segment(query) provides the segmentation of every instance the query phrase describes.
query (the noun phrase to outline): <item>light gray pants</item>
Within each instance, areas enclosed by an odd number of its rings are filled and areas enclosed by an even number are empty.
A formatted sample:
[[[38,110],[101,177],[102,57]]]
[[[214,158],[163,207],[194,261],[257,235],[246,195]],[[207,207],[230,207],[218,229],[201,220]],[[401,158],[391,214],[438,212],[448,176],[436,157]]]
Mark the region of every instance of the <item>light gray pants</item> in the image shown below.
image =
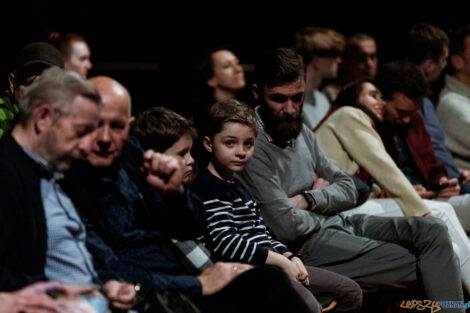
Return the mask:
[[[340,214],[326,219],[321,229],[305,242],[299,252],[302,256],[306,265],[320,267],[350,277],[364,287],[388,287],[405,288],[416,285],[420,276],[427,299],[435,301],[444,301],[448,300],[463,301],[463,295],[458,262],[454,254],[452,244],[446,227],[441,220],[431,217],[384,217],[359,214],[345,217]],[[444,309],[440,312],[464,312],[464,309]]]

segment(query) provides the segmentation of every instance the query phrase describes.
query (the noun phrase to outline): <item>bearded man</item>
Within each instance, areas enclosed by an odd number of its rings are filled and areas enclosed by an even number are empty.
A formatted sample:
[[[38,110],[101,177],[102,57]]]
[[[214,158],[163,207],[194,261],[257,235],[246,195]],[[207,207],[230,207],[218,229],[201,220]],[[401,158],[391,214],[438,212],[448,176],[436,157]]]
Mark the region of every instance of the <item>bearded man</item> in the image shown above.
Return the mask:
[[[460,273],[447,230],[442,222],[432,217],[384,217],[359,214],[347,217],[339,213],[352,207],[356,204],[357,193],[353,181],[328,160],[318,145],[314,133],[302,124],[302,106],[305,88],[305,67],[301,57],[293,49],[279,48],[266,52],[257,64],[255,70],[254,98],[259,102],[256,112],[260,130],[256,139],[255,150],[251,161],[239,177],[257,201],[263,218],[276,237],[302,256],[305,264],[320,267],[352,278],[363,287],[391,287],[406,288],[418,284],[423,287],[427,299],[436,300],[443,298],[462,299],[462,290],[459,277]]]

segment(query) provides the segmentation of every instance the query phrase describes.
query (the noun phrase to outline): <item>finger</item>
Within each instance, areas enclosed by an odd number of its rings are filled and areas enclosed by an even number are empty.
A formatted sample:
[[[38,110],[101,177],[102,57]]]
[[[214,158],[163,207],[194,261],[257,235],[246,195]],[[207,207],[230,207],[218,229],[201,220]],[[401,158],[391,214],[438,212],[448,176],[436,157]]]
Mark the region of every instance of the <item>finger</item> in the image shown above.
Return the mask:
[[[18,296],[17,298],[17,302],[18,306],[22,308],[22,307],[32,309],[40,309],[47,310],[50,312],[57,312],[58,310],[58,306],[56,302],[52,298],[45,294],[37,294],[39,295]]]
[[[91,286],[85,285],[66,285],[62,288],[70,295],[75,295],[79,294],[90,293],[94,291],[94,290]]]

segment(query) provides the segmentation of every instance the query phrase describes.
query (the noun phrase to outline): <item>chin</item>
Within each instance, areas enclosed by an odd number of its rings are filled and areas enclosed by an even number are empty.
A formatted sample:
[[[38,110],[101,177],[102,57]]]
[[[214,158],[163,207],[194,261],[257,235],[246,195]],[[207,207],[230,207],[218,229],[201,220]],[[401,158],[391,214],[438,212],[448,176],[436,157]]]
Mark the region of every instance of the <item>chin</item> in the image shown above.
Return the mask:
[[[97,167],[107,167],[111,165],[113,163],[114,159],[112,158],[104,158],[95,156],[91,156],[87,158],[87,160],[92,166]]]

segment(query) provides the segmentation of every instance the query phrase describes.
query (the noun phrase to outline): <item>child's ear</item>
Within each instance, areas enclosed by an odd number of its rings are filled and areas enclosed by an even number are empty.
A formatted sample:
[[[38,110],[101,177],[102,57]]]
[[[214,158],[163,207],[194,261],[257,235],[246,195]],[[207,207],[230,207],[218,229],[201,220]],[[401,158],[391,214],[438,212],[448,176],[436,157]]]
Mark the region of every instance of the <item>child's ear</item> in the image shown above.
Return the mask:
[[[204,136],[203,141],[204,148],[210,153],[212,153],[212,143],[211,139],[207,136]]]

